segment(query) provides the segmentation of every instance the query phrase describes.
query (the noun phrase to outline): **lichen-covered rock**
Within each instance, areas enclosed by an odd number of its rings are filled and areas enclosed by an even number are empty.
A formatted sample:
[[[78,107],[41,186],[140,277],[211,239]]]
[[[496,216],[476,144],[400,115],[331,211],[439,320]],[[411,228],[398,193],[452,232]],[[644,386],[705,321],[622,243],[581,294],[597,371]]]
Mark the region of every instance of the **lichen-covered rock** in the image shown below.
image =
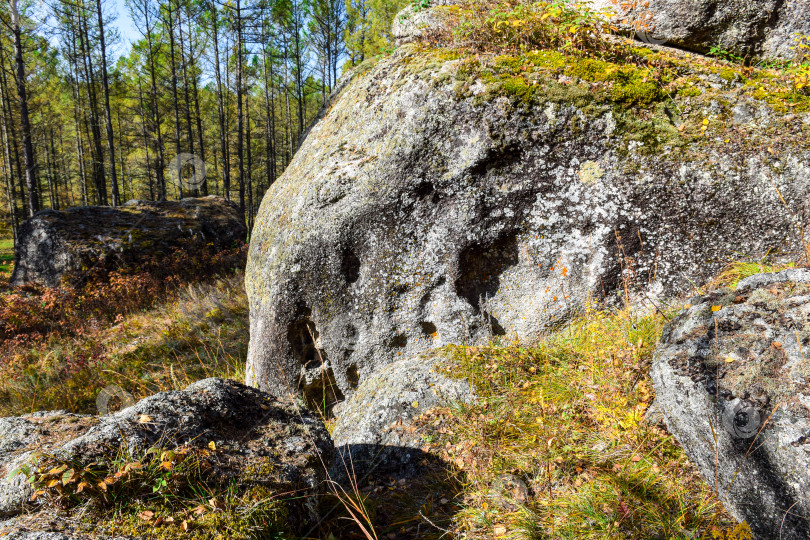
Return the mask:
[[[650,82],[630,73],[628,86],[572,81],[571,77],[555,75],[554,61],[568,62],[556,53],[530,53],[524,58],[478,58],[406,45],[351,81],[310,133],[286,171],[264,197],[251,238],[246,282],[252,312],[247,382],[276,394],[301,391],[316,405],[344,400],[377,368],[448,343],[475,343],[506,333],[529,339],[579,309],[589,297],[614,299],[627,286],[641,288],[645,299],[678,294],[710,278],[731,260],[800,249],[795,223],[779,198],[778,187],[797,219],[807,221],[810,154],[804,146],[809,128],[801,116],[780,114],[762,103],[737,97],[736,89],[716,90],[718,99],[691,96],[671,102]],[[729,118],[740,103],[771,118],[767,123],[734,124]],[[729,135],[691,136],[683,123],[688,114],[696,125],[722,126]],[[571,67],[585,71],[599,65],[593,62]]]
[[[757,538],[793,540],[810,538],[810,350],[810,270],[792,270],[781,273],[759,275],[742,281],[736,290],[720,289],[696,298],[667,327],[653,361],[652,374],[659,408],[663,411],[667,425],[708,482],[716,488],[727,509],[738,519],[748,521]]]
[[[94,417],[67,413],[63,411],[39,412],[19,417],[0,418],[0,518],[17,514],[23,509],[26,502],[33,492],[24,475],[15,474],[28,461],[35,452],[47,453],[55,451],[64,443],[78,436],[98,422]]]
[[[446,12],[431,8],[451,4],[453,0],[432,0],[428,9],[416,3],[406,7],[396,15],[392,23],[391,34],[397,45],[401,45],[419,41],[430,37],[432,31],[445,25],[446,21]]]
[[[78,207],[60,211],[43,210],[21,224],[15,254],[15,265],[11,280],[11,285],[37,284],[53,287],[59,285],[63,276],[72,274],[76,280],[100,264],[107,268],[135,265],[150,257],[159,257],[175,249],[184,249],[193,257],[194,248],[210,244],[217,248],[227,248],[246,239],[246,228],[235,204],[216,195],[177,201],[150,202],[133,200],[119,207]]]
[[[221,485],[264,486],[278,493],[296,493],[296,497],[290,498],[288,517],[290,525],[301,524],[310,517],[306,498],[321,492],[334,449],[331,439],[322,422],[311,413],[292,404],[283,403],[260,391],[230,380],[211,378],[194,383],[184,390],[158,393],[114,414],[98,417],[78,417],[56,413],[0,420],[0,428],[10,435],[2,444],[13,449],[2,453],[2,466],[8,475],[12,464],[21,465],[20,455],[36,464],[30,454],[34,449],[64,459],[78,459],[85,463],[112,459],[123,448],[133,456],[143,455],[149,448],[171,449],[181,447],[216,448],[209,476]],[[4,499],[5,516],[19,513],[31,492],[20,490],[12,502],[11,490],[25,476],[19,475],[0,484]],[[71,429],[69,440],[63,434]]]
[[[373,471],[380,473],[394,473],[399,476],[406,476],[417,471],[419,451],[424,443],[420,435],[411,428],[411,421],[416,417],[433,408],[458,403],[470,403],[475,395],[468,381],[450,379],[435,369],[436,357],[429,355],[421,355],[398,361],[381,369],[365,380],[341,408],[332,436],[337,452],[332,476],[339,477],[351,469],[360,476]]]
[[[743,56],[760,56],[773,59],[792,60],[797,59],[796,39],[810,36],[810,4],[805,0],[692,0],[686,3],[682,0],[652,0],[644,2],[627,2],[616,0],[593,0],[592,5],[598,9],[606,9],[618,15],[617,20],[634,29],[641,31],[644,38],[679,46],[700,52],[708,52],[713,48]]]
[[[7,540],[138,540],[141,538],[115,536],[89,535],[69,532],[39,531],[27,529],[25,525],[21,525],[17,519],[13,519],[6,522],[0,522],[0,538]],[[33,525],[36,527],[42,525]]]

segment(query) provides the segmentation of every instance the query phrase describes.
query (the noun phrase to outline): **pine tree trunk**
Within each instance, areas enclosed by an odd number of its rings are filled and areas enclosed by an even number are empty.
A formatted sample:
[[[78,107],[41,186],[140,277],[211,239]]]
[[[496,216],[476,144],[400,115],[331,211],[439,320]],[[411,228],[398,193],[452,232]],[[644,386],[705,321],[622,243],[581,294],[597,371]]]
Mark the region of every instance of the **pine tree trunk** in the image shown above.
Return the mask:
[[[141,111],[141,119],[142,135],[146,158],[146,172],[149,189],[150,199],[154,200],[155,194],[151,171],[151,165],[149,149],[150,143],[148,137],[146,122],[146,111],[143,96],[142,83],[140,77],[138,78],[139,100]]]
[[[40,209],[40,205],[37,187],[36,166],[35,156],[33,148],[26,80],[21,33],[21,20],[18,8],[18,0],[10,0],[15,62],[15,75],[18,97],[22,138],[23,154],[25,165],[25,183],[28,194],[28,208],[30,217]]]
[[[157,154],[155,168],[155,173],[158,193],[157,194],[159,200],[166,200],[167,196],[166,182],[164,173],[165,163],[165,153],[160,122],[158,107],[157,92],[156,71],[154,57],[154,52],[151,23],[149,17],[149,9],[146,3],[144,5],[144,18],[148,48],[148,62],[150,78],[150,97],[152,108],[152,120],[154,123],[155,134],[157,142]]]
[[[93,180],[96,192],[96,203],[104,206],[108,205],[106,186],[106,175],[103,157],[102,141],[98,111],[98,104],[95,87],[95,73],[89,49],[89,32],[85,15],[83,9],[79,9],[79,17],[81,28],[79,34],[88,94],[90,114],[90,130],[92,134],[92,141],[91,154],[93,166]]]
[[[274,104],[271,95],[271,91],[272,72],[269,78],[267,73],[272,70],[272,65],[268,71],[268,59],[266,44],[268,39],[265,35],[265,44],[262,49],[263,55],[264,96],[265,102],[266,140],[265,151],[266,149],[266,166],[267,186],[268,190],[275,180],[275,136],[274,113]]]
[[[17,132],[12,115],[12,108],[8,82],[6,75],[7,68],[5,52],[0,39],[0,91],[5,96],[6,110],[6,117],[11,119],[7,125],[10,136],[10,145],[13,151],[13,164],[17,174],[12,173],[12,182],[15,178],[19,179],[19,198],[22,208],[20,214],[20,218],[26,215],[27,201],[25,190],[24,174],[22,171],[22,167],[20,158]]]
[[[200,108],[200,103],[197,79],[196,65],[194,57],[194,45],[192,32],[191,15],[188,15],[189,57],[190,66],[192,74],[191,78],[192,84],[192,90],[194,102],[198,140],[198,155],[204,164],[206,157],[205,155],[204,136]],[[208,195],[208,191],[207,178],[203,178],[200,187],[203,196]]]
[[[6,181],[6,187],[8,202],[9,212],[11,219],[13,236],[16,244],[18,223],[17,202],[17,197],[14,180],[14,172],[12,168],[10,145],[8,134],[7,122],[10,118],[10,110],[7,112],[5,93],[0,91],[0,114],[2,114],[2,135],[4,151],[4,173]]]
[[[215,68],[215,74],[217,90],[217,97],[219,128],[220,144],[223,163],[223,193],[226,199],[230,200],[230,174],[227,151],[227,135],[225,117],[225,107],[221,76],[220,57],[218,41],[218,29],[216,5],[212,2],[210,7],[212,16],[212,29],[214,50]]]
[[[175,132],[175,148],[176,152],[175,161],[175,166],[179,165],[179,158],[181,153],[179,108],[177,84],[178,84],[176,66],[175,51],[174,26],[172,16],[172,0],[168,1],[168,29],[170,41],[170,61],[174,119],[175,124],[174,128]],[[178,199],[184,198],[183,192],[181,171],[178,166],[176,171],[177,179]]]
[[[110,106],[109,80],[107,67],[106,46],[106,42],[101,4],[101,0],[96,0],[99,30],[101,54],[102,82],[104,94],[104,104],[106,131],[110,164],[112,195],[112,205],[115,207],[121,204],[118,182],[117,179],[115,157],[114,138]]]
[[[243,93],[242,81],[243,79],[243,51],[241,19],[241,0],[236,0],[237,49],[237,62],[236,83],[237,105],[237,148],[238,170],[239,194],[239,206],[242,217],[245,218],[245,174],[244,151],[244,138]]]

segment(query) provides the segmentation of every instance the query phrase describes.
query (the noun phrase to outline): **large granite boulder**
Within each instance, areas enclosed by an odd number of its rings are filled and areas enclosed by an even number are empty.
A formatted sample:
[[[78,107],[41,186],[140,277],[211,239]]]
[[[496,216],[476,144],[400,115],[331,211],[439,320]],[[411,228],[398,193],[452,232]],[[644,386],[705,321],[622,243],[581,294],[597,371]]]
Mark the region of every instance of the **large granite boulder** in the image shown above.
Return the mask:
[[[207,454],[205,478],[210,485],[228,489],[261,486],[279,494],[287,501],[284,528],[295,529],[312,523],[313,496],[326,492],[323,483],[334,452],[332,441],[323,423],[313,414],[291,403],[282,402],[258,390],[230,380],[211,378],[194,383],[184,390],[157,393],[117,413],[101,416],[78,416],[58,412],[0,419],[0,517],[13,516],[37,505],[28,501],[33,492],[22,471],[33,471],[52,455],[61,460],[79,460],[82,464],[107,462],[125,451],[135,458],[148,455],[147,450],[203,449]]]
[[[810,270],[789,270],[781,273],[756,276],[742,281],[736,289],[720,289],[695,298],[668,324],[654,358],[652,372],[658,406],[664,414],[667,425],[706,479],[717,490],[727,510],[738,519],[747,521],[758,539],[810,540]]]
[[[632,2],[621,0],[592,0],[593,7],[605,9],[616,15],[612,20],[636,31],[641,39],[655,43],[670,44],[705,53],[714,48],[719,51],[726,51],[741,57],[760,57],[783,60],[793,60],[797,59],[796,39],[810,37],[810,3],[806,0],[652,0],[641,2]]]
[[[405,45],[366,71],[357,73],[313,128],[283,176],[265,193],[251,238],[246,275],[251,314],[247,380],[272,394],[303,392],[312,404],[329,406],[350,396],[360,383],[380,367],[448,343],[477,343],[505,333],[529,339],[577,311],[590,298],[611,301],[623,296],[627,286],[645,301],[679,294],[710,278],[731,260],[801,249],[793,219],[779,198],[782,193],[796,219],[807,222],[810,154],[803,144],[810,126],[803,115],[785,115],[755,99],[739,97],[738,88],[711,73],[695,72],[701,96],[639,98],[655,85],[631,74],[627,86],[573,80],[567,70],[592,69],[593,64],[555,68],[549,59],[556,53],[529,53],[526,58],[476,56]],[[706,125],[729,131],[707,137],[699,133]]]
[[[90,272],[99,268],[109,269],[142,264],[152,259],[159,259],[175,249],[185,250],[191,256],[203,246],[211,246],[215,249],[224,249],[246,240],[246,228],[238,209],[234,203],[217,196],[171,201],[153,202],[133,200],[119,207],[78,207],[60,211],[44,210],[23,222],[19,229],[15,257],[15,265],[11,280],[11,285],[37,284],[52,287],[59,286],[64,275],[72,281],[79,281]]]
[[[433,408],[473,402],[474,392],[469,381],[452,379],[441,373],[436,366],[439,357],[432,353],[403,359],[381,369],[365,380],[347,402],[341,405],[332,435],[337,452],[332,474],[333,478],[340,478],[350,471],[358,476],[391,474],[400,477],[412,476],[418,472],[424,440],[412,427],[413,420]]]

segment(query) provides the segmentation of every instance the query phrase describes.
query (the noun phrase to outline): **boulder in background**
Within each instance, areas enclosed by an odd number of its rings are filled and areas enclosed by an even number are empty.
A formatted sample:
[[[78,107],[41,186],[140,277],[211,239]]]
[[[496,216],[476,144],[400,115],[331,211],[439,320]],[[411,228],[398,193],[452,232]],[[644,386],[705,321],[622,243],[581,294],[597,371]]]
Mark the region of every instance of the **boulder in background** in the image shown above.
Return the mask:
[[[62,210],[43,210],[22,223],[19,229],[11,285],[37,284],[52,287],[59,286],[64,275],[77,282],[90,271],[98,267],[106,269],[136,266],[151,258],[159,259],[175,249],[185,250],[191,258],[195,251],[210,244],[216,249],[227,249],[246,239],[247,231],[236,204],[215,195],[178,201],[149,202],[133,200],[119,207],[79,207]]]

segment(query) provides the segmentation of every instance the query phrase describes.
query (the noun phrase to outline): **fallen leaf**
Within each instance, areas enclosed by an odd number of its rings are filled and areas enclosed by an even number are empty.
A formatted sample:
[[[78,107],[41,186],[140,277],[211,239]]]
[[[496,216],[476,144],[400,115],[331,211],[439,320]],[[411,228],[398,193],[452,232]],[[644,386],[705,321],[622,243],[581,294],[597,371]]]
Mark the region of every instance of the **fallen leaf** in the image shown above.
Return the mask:
[[[150,521],[154,516],[154,512],[148,510],[144,511],[140,514],[140,519],[144,520],[145,521]]]
[[[712,312],[717,312],[721,310],[722,308],[722,306],[712,306],[711,309]]]

